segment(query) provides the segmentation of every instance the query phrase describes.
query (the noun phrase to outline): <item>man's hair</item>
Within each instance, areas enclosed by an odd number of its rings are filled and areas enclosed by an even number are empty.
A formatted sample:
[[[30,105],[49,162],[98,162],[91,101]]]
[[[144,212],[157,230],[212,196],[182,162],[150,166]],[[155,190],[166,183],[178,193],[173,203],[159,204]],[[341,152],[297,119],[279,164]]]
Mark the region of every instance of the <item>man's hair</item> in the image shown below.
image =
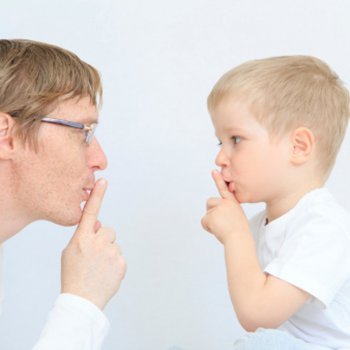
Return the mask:
[[[0,111],[8,114],[16,119],[18,126],[17,131],[23,140],[35,146],[36,138],[40,123],[40,119],[56,108],[57,103],[63,99],[78,98],[88,96],[95,106],[102,102],[102,87],[99,74],[95,68],[81,60],[74,54],[62,48],[45,43],[28,40],[17,39],[15,40],[0,40]]]
[[[275,57],[249,61],[229,71],[221,77],[212,90],[208,98],[208,108],[211,113],[222,101],[229,99],[247,104],[256,118],[268,131],[271,137],[279,136],[297,127],[302,126],[309,128],[315,136],[319,169],[326,179],[335,163],[337,154],[345,134],[349,117],[349,93],[336,73],[331,70],[328,65],[319,59],[314,57],[297,55],[299,56],[291,56]]]

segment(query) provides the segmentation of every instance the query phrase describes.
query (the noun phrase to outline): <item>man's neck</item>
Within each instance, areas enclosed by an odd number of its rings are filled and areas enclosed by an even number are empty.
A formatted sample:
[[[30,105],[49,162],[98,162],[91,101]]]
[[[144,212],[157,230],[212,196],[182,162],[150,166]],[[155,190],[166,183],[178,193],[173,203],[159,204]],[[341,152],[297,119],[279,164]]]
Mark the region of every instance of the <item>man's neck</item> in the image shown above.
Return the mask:
[[[21,210],[21,206],[12,190],[8,178],[0,177],[0,181],[1,185],[0,192],[0,244],[13,236],[34,220]]]
[[[30,220],[26,220],[17,212],[11,209],[8,205],[4,206],[4,203],[0,199],[0,245],[5,241],[10,238],[23,229],[26,225],[30,223]]]

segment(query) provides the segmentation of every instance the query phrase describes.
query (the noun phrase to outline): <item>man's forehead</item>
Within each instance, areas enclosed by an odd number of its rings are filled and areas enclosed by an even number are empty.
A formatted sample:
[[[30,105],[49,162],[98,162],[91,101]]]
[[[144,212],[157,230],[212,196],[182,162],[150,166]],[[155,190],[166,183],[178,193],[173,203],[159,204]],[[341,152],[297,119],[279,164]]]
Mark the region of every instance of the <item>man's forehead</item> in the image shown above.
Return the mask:
[[[49,116],[55,118],[65,119],[77,122],[84,123],[94,123],[98,122],[99,116],[99,112],[97,106],[93,104],[89,97],[79,97],[81,98],[68,99],[62,100],[58,102],[54,109]]]

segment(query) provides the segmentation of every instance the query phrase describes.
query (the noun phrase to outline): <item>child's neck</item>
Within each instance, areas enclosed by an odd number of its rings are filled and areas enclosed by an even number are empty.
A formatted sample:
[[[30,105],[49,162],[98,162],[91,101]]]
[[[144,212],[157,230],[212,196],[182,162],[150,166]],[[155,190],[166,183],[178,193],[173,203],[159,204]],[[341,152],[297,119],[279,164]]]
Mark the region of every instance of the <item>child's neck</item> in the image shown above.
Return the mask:
[[[282,194],[284,195],[277,198],[274,198],[266,203],[266,223],[269,223],[274,220],[283,215],[292,209],[299,201],[302,198],[308,193],[314,190],[323,186],[325,184],[321,181],[316,181],[303,187],[299,186],[293,191],[288,193]]]

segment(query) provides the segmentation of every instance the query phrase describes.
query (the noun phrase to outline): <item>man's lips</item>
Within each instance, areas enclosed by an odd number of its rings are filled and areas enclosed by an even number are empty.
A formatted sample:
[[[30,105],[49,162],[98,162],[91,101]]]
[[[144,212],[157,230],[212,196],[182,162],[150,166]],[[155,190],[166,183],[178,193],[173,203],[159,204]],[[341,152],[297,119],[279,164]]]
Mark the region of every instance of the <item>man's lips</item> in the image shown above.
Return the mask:
[[[83,188],[84,197],[84,201],[87,201],[89,197],[92,190],[92,186],[90,189],[90,187],[87,187]]]

